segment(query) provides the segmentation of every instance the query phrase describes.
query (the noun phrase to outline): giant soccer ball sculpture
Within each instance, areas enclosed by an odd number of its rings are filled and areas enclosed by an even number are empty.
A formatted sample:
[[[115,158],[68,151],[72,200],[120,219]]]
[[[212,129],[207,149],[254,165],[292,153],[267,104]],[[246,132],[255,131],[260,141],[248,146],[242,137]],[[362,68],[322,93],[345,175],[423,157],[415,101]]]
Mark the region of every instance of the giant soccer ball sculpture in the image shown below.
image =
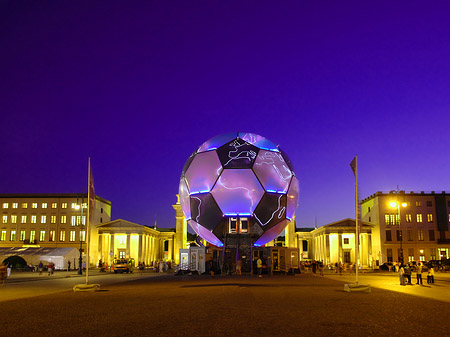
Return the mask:
[[[205,142],[188,158],[182,172],[179,187],[180,204],[188,223],[197,234],[210,243],[219,247],[223,246],[225,236],[235,234],[250,235],[254,246],[261,246],[278,237],[294,216],[298,201],[299,184],[292,165],[286,154],[273,143],[262,136],[250,133],[231,133],[217,136]]]

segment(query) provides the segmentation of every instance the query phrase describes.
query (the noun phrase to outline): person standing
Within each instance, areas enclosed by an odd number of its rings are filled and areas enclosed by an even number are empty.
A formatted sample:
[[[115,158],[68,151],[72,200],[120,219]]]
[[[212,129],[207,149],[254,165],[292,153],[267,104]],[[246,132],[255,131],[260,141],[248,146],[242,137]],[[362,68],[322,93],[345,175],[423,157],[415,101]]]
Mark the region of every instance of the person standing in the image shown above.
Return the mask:
[[[70,271],[71,262],[72,261],[68,260],[68,271]]]
[[[417,282],[415,283],[418,284],[423,285],[422,280],[422,268],[423,268],[421,263],[419,261],[416,267]]]
[[[43,268],[43,264],[41,260],[38,266],[39,274],[40,275],[42,275]]]
[[[411,268],[409,263],[405,265],[404,272],[406,276],[408,281],[407,283],[408,285],[412,285],[411,280]]]
[[[9,278],[11,274],[12,268],[12,264],[10,263],[8,263],[7,268],[7,278]]]
[[[262,277],[262,261],[260,257],[258,257],[257,262],[257,271],[258,277]]]
[[[399,278],[400,282],[400,285],[404,286],[405,284],[405,280],[404,276],[405,272],[403,266],[404,265],[400,265],[398,269]]]
[[[240,258],[236,261],[236,275],[241,275],[241,272],[242,262]]]

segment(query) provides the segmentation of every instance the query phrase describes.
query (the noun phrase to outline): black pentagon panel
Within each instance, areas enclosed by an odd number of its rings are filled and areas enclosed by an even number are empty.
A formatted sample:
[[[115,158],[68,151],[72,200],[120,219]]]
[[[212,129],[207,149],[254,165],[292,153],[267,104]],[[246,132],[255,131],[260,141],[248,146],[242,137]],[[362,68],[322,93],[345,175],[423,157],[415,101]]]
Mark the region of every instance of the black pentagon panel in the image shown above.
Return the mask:
[[[286,163],[293,174],[295,175],[295,172],[294,167],[292,163],[286,153],[280,148],[279,149],[281,154]]]
[[[182,177],[184,177],[186,172],[187,171],[195,156],[197,152],[198,151],[194,151],[190,156],[185,163],[185,164],[182,171]]]
[[[265,192],[254,212],[254,216],[262,227],[266,230],[270,228],[285,219],[286,214],[287,196],[284,194],[273,193],[269,193]]]
[[[195,194],[190,196],[191,218],[202,226],[212,231],[223,218],[222,213],[220,209],[215,201],[213,197],[210,193],[206,193],[202,194]]]
[[[223,168],[244,169],[252,167],[255,160],[259,151],[259,148],[246,142],[239,138],[237,138],[232,141],[220,147],[216,150],[220,160]]]

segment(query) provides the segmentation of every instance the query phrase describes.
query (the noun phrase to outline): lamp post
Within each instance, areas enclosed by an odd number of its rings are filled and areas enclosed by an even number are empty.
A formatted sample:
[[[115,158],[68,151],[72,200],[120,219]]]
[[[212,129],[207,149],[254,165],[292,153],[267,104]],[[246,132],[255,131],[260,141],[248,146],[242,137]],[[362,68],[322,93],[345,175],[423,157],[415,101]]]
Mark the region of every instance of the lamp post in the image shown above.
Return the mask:
[[[400,261],[403,265],[404,260],[403,251],[402,240],[403,242],[403,236],[401,222],[401,216],[400,207],[406,207],[407,205],[407,203],[405,202],[401,203],[398,201],[391,201],[389,205],[390,205],[391,208],[397,208],[398,216],[398,221],[400,237]]]
[[[76,210],[81,209],[81,211],[80,222],[77,221],[77,226],[80,226],[79,234],[80,238],[79,258],[79,262],[78,275],[82,275],[82,239],[81,234],[83,214],[83,201],[80,206],[77,199],[77,203],[75,207]]]

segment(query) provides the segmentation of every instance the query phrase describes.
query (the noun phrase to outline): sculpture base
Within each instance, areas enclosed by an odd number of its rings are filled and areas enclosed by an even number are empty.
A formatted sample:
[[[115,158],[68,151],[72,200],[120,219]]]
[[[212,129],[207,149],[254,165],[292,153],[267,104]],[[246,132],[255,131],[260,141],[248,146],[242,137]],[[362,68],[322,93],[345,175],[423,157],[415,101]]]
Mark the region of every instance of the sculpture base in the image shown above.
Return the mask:
[[[74,292],[79,291],[99,291],[100,287],[100,285],[98,284],[76,284],[78,285],[74,285],[73,290]]]
[[[370,293],[371,291],[371,286],[368,284],[359,284],[355,283],[353,284],[345,284],[344,287],[344,291],[349,292],[363,292]]]

